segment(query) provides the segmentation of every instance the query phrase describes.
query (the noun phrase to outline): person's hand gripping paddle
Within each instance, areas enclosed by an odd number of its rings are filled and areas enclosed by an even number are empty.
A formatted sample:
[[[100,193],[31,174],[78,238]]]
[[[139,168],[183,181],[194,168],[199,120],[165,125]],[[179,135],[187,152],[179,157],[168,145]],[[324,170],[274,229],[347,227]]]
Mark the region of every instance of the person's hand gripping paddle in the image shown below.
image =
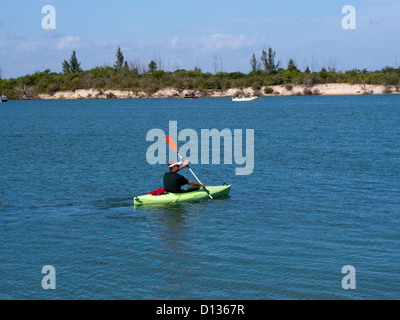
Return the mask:
[[[168,136],[167,135],[166,140],[167,142],[170,147],[173,151],[177,153],[181,160],[184,162],[184,160],[183,158],[178,151],[177,147],[173,139]],[[198,182],[198,183],[202,184],[201,182],[189,166],[189,165],[187,166],[190,171],[196,179]],[[210,199],[214,199],[213,198],[208,190],[207,190],[205,186],[204,189],[207,193],[209,195]]]

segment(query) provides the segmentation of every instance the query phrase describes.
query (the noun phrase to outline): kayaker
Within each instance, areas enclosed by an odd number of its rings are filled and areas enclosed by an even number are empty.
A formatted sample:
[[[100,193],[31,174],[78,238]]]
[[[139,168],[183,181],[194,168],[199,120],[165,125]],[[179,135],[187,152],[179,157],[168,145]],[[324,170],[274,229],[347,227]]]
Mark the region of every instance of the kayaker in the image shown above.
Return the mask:
[[[191,181],[187,180],[183,175],[178,174],[178,172],[189,165],[189,161],[185,161],[183,164],[175,160],[171,160],[168,162],[169,172],[165,173],[163,178],[164,186],[166,192],[175,193],[182,193],[181,187],[186,184],[195,187],[205,187],[205,185],[201,184]]]

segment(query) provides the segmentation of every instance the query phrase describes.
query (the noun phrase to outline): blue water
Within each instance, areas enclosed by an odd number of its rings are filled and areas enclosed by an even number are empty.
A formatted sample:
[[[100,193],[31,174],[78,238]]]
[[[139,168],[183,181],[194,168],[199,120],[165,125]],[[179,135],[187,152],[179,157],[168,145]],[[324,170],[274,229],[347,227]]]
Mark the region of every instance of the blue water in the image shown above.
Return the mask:
[[[227,98],[189,100],[165,99],[53,101],[12,101],[0,105],[0,299],[400,299],[399,213],[400,209],[400,95],[383,96],[303,97],[261,98],[253,103],[233,103]],[[178,205],[134,209],[132,197],[161,187],[165,166],[147,164],[146,151],[153,142],[145,141],[148,131],[157,127],[168,133],[169,121],[178,121],[178,131],[189,127],[200,135],[201,129],[244,129],[255,129],[255,168],[251,175],[235,176],[236,163],[215,165],[199,164],[192,166],[199,178],[209,185],[232,184],[231,195],[224,201],[203,201]],[[50,264],[56,269],[56,290],[42,289],[42,268]],[[351,264],[356,270],[356,289],[343,290],[342,267]],[[182,171],[187,178],[191,178],[189,171]]]

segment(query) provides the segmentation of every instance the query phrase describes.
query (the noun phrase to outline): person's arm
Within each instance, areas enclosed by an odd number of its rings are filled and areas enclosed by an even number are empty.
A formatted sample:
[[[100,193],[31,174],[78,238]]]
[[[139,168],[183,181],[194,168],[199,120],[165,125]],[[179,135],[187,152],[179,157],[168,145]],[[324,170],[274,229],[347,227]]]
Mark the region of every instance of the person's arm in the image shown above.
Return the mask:
[[[191,161],[187,160],[181,165],[183,166],[180,166],[178,172],[188,166],[190,162]]]
[[[190,186],[197,187],[203,187],[204,189],[205,185],[202,183],[200,184],[192,181],[188,181],[188,183]]]

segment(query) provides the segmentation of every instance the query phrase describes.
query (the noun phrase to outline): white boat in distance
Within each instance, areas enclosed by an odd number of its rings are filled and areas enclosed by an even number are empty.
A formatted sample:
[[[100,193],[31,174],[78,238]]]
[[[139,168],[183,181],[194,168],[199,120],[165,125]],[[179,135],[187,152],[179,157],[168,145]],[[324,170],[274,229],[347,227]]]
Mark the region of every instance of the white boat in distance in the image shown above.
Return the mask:
[[[258,100],[258,97],[256,96],[252,96],[248,97],[244,96],[245,97],[241,96],[236,97],[232,98],[232,101],[254,101]]]
[[[6,96],[2,95],[0,99],[0,102],[7,102],[8,100]]]

